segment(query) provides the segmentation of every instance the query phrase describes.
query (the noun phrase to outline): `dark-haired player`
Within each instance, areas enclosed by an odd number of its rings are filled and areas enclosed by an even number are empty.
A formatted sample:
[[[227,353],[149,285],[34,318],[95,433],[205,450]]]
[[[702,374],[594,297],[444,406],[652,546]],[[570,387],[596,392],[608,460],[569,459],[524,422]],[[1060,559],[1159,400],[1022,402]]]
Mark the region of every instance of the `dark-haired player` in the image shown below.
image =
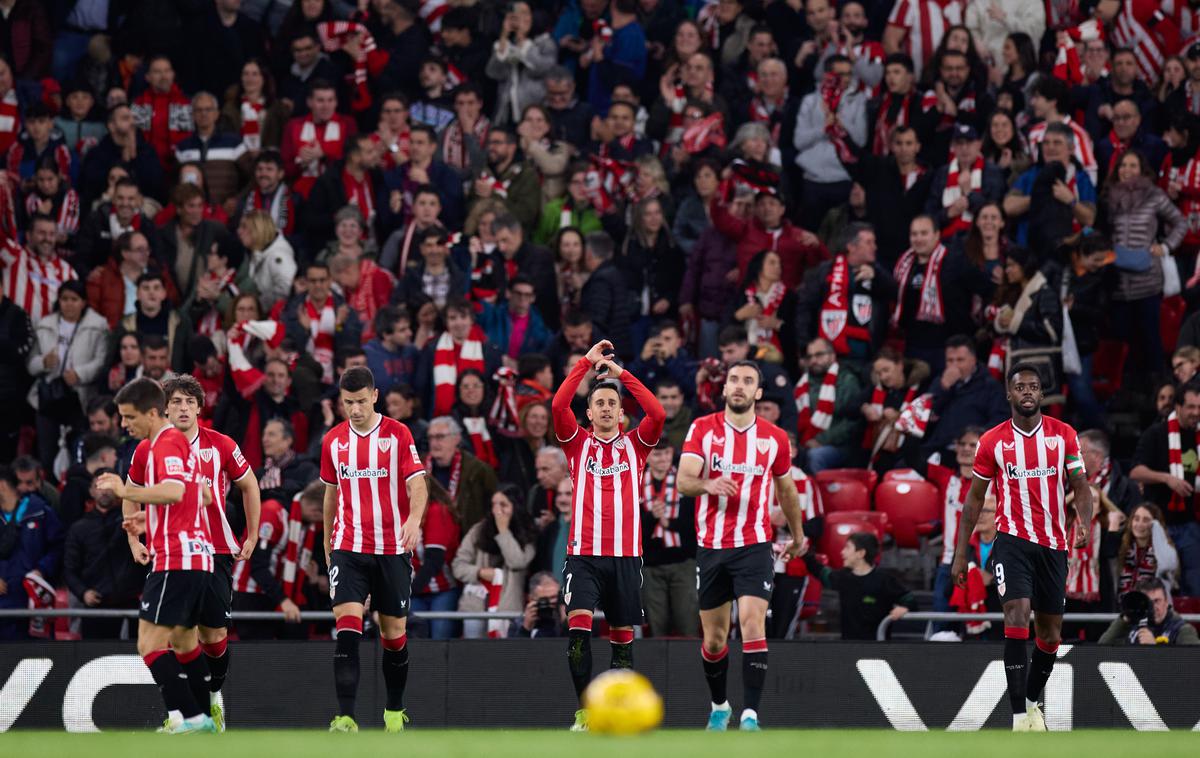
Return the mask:
[[[569,372],[552,400],[554,431],[569,462],[573,485],[573,502],[563,579],[563,595],[568,615],[568,664],[577,695],[581,697],[592,676],[591,641],[594,609],[601,607],[611,628],[612,668],[632,668],[633,627],[642,623],[641,574],[640,481],[646,461],[661,435],[666,413],[655,397],[639,380],[608,357],[613,353],[613,344],[605,340],[594,345]],[[591,423],[590,433],[580,428],[570,405],[585,374],[594,368],[602,375],[588,393],[586,414]],[[634,431],[622,433],[621,385],[632,394],[646,414],[644,419]],[[571,731],[587,730],[587,713],[580,708]]]
[[[122,499],[130,547],[136,563],[152,565],[144,583],[136,645],[160,690],[168,716],[161,731],[174,734],[216,730],[212,718],[204,712],[209,702],[197,702],[194,692],[207,693],[209,669],[198,644],[196,628],[205,594],[210,589],[213,560],[206,509],[212,497],[198,470],[197,459],[184,435],[173,427],[164,416],[165,396],[157,382],[142,376],[120,389],[115,399],[125,430],[142,441],[136,447],[126,483],[117,474],[102,474],[96,485]],[[138,541],[135,519],[142,505],[146,506],[145,526],[147,546]]]
[[[324,501],[324,539],[336,632],[334,672],[338,711],[329,728],[335,732],[357,732],[354,712],[360,673],[358,646],[361,639],[364,604],[369,595],[373,609],[379,614],[386,699],[384,718],[386,732],[402,732],[408,719],[403,703],[409,661],[406,626],[412,578],[411,551],[415,548],[428,497],[427,483],[420,479],[426,473],[408,427],[375,411],[379,394],[369,368],[353,367],[344,372],[339,383],[339,398],[346,420],[329,431],[322,440],[320,477],[326,486]]]
[[[1040,412],[1043,394],[1038,368],[1030,364],[1016,364],[1007,374],[1007,392],[1013,418],[990,429],[980,438],[974,464],[974,478],[963,510],[951,573],[957,586],[966,586],[968,545],[990,484],[997,497],[996,518],[997,535],[988,562],[1004,609],[1005,639],[1004,661],[1015,731],[1047,731],[1039,700],[1052,671],[1060,641],[1067,571],[1066,490],[1071,489],[1078,518],[1074,547],[1084,549],[1089,542],[1093,504],[1075,429]],[[1026,652],[1031,608],[1034,613],[1036,644],[1031,663]]]
[[[753,361],[743,360],[730,366],[723,391],[725,410],[696,419],[687,432],[679,467],[678,486],[681,494],[696,497],[697,581],[703,636],[701,655],[713,702],[707,729],[725,731],[733,711],[727,699],[728,648],[731,602],[737,599],[743,658],[743,710],[740,717],[741,730],[758,731],[758,710],[767,669],[766,617],[774,582],[774,557],[769,511],[776,497],[793,535],[803,535],[803,516],[791,470],[789,439],[782,429],[755,416],[755,404],[762,396],[761,371]],[[800,542],[794,542],[785,549],[785,559],[800,553]]]
[[[163,382],[167,417],[171,424],[186,437],[192,450],[196,454],[198,472],[211,489],[212,499],[206,510],[215,557],[211,586],[205,594],[198,620],[199,642],[206,657],[211,678],[207,692],[194,692],[202,707],[208,705],[218,733],[225,730],[224,704],[221,692],[229,666],[228,631],[232,607],[232,576],[234,560],[248,560],[253,553],[257,542],[261,508],[258,482],[236,442],[229,437],[199,424],[199,415],[204,405],[205,391],[196,378],[188,374],[182,374]],[[239,490],[246,524],[244,541],[240,546],[226,516],[226,498],[231,484]]]

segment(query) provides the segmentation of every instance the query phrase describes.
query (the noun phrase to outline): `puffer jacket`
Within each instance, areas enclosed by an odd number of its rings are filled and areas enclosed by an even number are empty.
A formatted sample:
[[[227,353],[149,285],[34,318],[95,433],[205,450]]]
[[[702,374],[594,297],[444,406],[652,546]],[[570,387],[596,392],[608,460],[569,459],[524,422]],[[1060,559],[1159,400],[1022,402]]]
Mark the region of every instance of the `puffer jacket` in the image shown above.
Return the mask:
[[[997,323],[996,328],[998,332],[1010,335],[1010,350],[1038,347],[1049,347],[1061,345],[1063,332],[1063,310],[1057,291],[1051,286],[1043,273],[1038,272],[1027,282],[1014,306],[1013,317],[1007,328],[1002,330]]]
[[[79,322],[65,358],[53,370],[45,368],[44,355],[57,350],[61,315],[57,312],[49,314],[40,320],[35,328],[35,344],[26,364],[31,376],[48,380],[61,376],[66,367],[73,369],[79,377],[79,382],[74,388],[80,399],[81,408],[86,407],[94,391],[93,384],[105,367],[107,342],[109,337],[108,323],[101,314],[90,308],[85,308]],[[27,397],[29,404],[37,408],[37,383],[32,386]]]
[[[557,63],[557,45],[548,33],[524,41],[520,46],[508,44],[502,57],[499,51],[499,40],[495,43],[492,54],[484,70],[488,77],[499,82],[494,124],[517,124],[521,119],[521,113],[526,106],[542,102],[545,94],[544,75]]]
[[[251,252],[249,264],[251,276],[259,293],[259,300],[264,312],[269,311],[276,302],[291,295],[292,284],[297,268],[294,251],[284,235],[280,234],[264,250]]]
[[[502,555],[494,555],[479,548],[479,541],[485,522],[481,521],[468,530],[454,556],[451,566],[454,577],[464,585],[464,592],[459,603],[459,611],[482,611],[487,609],[486,593],[482,597],[480,592],[483,588],[478,576],[479,568],[501,568],[504,574],[497,611],[521,611],[525,605],[525,587],[527,575],[536,553],[536,540],[523,547],[518,543],[510,530],[497,535],[496,540]]]
[[[1111,241],[1116,246],[1137,250],[1148,250],[1156,241],[1168,247],[1172,253],[1178,248],[1187,231],[1182,214],[1165,193],[1148,179],[1140,177],[1134,181],[1117,184],[1109,188],[1105,201]],[[1113,294],[1113,300],[1130,301],[1161,295],[1163,285],[1162,260],[1152,256],[1150,269],[1142,272],[1121,271],[1117,289]]]

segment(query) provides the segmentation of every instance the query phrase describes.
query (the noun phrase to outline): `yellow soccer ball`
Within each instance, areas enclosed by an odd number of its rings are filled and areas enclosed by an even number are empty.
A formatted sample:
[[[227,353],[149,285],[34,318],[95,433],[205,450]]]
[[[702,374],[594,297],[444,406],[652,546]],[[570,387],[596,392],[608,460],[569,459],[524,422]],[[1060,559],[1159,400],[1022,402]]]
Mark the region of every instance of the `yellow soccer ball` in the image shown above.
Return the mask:
[[[649,680],[644,676],[632,670],[617,669],[608,671],[595,678],[584,692],[583,703],[588,713],[588,725],[589,731],[607,734],[622,735],[636,734],[651,730],[661,723],[663,716],[663,701]]]

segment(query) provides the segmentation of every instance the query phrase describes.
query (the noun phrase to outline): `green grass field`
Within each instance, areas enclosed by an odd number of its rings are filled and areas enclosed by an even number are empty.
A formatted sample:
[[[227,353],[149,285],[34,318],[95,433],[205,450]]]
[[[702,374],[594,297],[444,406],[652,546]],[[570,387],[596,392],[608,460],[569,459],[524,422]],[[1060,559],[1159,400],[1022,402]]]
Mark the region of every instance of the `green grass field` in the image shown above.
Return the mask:
[[[918,756],[922,758],[1006,758],[1047,755],[1100,757],[1105,756],[1195,756],[1200,754],[1200,733],[1142,733],[1126,730],[1014,735],[1000,731],[966,733],[829,730],[819,731],[780,730],[751,734],[710,734],[700,731],[659,731],[646,736],[622,738],[544,730],[413,730],[399,736],[367,731],[354,735],[336,735],[315,731],[247,731],[176,738],[152,734],[117,733],[81,734],[15,731],[0,735],[0,754],[7,757],[66,756],[73,758],[124,758],[165,754],[171,758],[275,758],[371,756],[393,756],[443,758],[662,758],[714,756],[741,758],[881,758],[885,756]]]

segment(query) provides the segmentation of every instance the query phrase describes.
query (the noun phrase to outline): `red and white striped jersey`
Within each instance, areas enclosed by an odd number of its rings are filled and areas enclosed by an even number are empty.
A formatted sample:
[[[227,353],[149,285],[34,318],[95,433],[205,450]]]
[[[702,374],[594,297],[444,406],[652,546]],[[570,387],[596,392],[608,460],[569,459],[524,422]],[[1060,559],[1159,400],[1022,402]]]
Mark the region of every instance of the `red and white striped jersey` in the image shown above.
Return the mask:
[[[1171,17],[1179,28],[1180,37],[1183,44],[1180,50],[1184,49],[1200,35],[1200,7],[1195,6],[1188,0],[1162,0],[1161,5],[1162,11]]]
[[[940,465],[930,464],[927,469],[927,480],[936,485],[943,498],[943,549],[941,562],[945,564],[952,563],[961,516],[972,481],[970,476],[960,476],[954,470]]]
[[[461,530],[449,508],[436,501],[430,501],[427,509],[421,534],[412,562],[413,576],[417,574],[425,557],[425,549],[438,548],[444,550],[444,560],[441,570],[432,576],[425,587],[412,589],[414,594],[429,594],[449,590],[456,586],[451,570],[451,564],[460,542]]]
[[[719,497],[703,494],[696,498],[697,546],[714,549],[729,549],[771,541],[773,531],[769,522],[769,510],[775,499],[774,478],[790,474],[789,442],[785,431],[759,417],[745,429],[738,429],[727,422],[723,411],[698,418],[692,424],[685,438],[682,456],[694,456],[703,460],[702,479],[730,478],[739,485],[740,491],[737,497]]]
[[[1063,117],[1062,123],[1070,128],[1074,136],[1074,157],[1086,171],[1095,186],[1097,181],[1098,166],[1091,137],[1082,126],[1068,117]],[[1035,162],[1039,159],[1039,152],[1040,144],[1044,138],[1048,122],[1042,121],[1031,127],[1028,133],[1028,141],[1031,154]]]
[[[225,508],[228,492],[232,482],[238,481],[250,473],[250,469],[239,447],[230,437],[205,427],[196,426],[196,435],[190,442],[191,449],[197,456],[197,472],[212,489],[212,500],[206,510],[210,531],[211,542],[215,553],[224,555],[235,554],[241,550],[240,545],[227,520]]]
[[[814,480],[805,473],[801,467],[792,465],[791,475],[796,487],[804,522],[824,517],[824,510],[819,488]],[[785,573],[791,576],[808,576],[807,568],[802,558],[793,558],[786,562],[777,557],[774,565],[776,573]],[[777,556],[792,542],[793,538],[788,525],[775,526],[773,539],[777,547]],[[781,509],[776,498],[770,506],[770,514],[773,518]]]
[[[1139,77],[1149,86],[1154,86],[1159,80],[1166,58],[1177,53],[1180,45],[1179,29],[1173,18],[1161,8],[1159,0],[1123,0],[1119,12],[1112,22],[1111,38],[1114,48],[1128,48],[1133,51],[1138,65]]]
[[[887,21],[888,25],[902,28],[907,32],[905,46],[914,63],[915,75],[919,80],[924,65],[928,64],[949,27],[963,23],[965,1],[957,0],[896,0]]]
[[[184,485],[184,494],[180,501],[169,504],[150,504],[145,506],[147,513],[147,542],[152,558],[151,571],[213,570],[213,554],[206,511],[202,502],[203,479],[198,471],[197,459],[183,434],[168,423],[150,439],[142,440],[135,450],[128,475],[129,482],[139,487],[150,487],[165,481],[176,481]]]
[[[1065,527],[1065,499],[1069,476],[1085,474],[1076,432],[1071,426],[1057,419],[1043,415],[1041,422],[1033,432],[1025,433],[1008,420],[991,429],[980,439],[973,470],[976,477],[991,482],[997,497],[996,523],[998,531],[1056,550],[1066,550],[1068,543]]]
[[[56,254],[48,260],[44,260],[25,248],[10,240],[0,246],[0,266],[3,270],[3,289],[6,296],[29,315],[34,328],[42,318],[52,312],[57,300],[58,290],[64,282],[78,278],[72,266]]]
[[[326,485],[338,487],[338,500],[332,535],[332,549],[366,554],[393,555],[404,553],[400,546],[401,529],[409,514],[409,503],[406,485],[409,479],[426,474],[410,432],[404,424],[379,414],[375,425],[369,432],[360,433],[345,421],[326,433],[322,441],[320,478]]]
[[[642,555],[641,514],[641,480],[646,461],[650,452],[659,441],[666,413],[652,393],[627,370],[621,374],[620,381],[647,414],[638,427],[630,432],[619,432],[612,439],[602,440],[591,431],[579,427],[569,404],[591,364],[585,359],[580,359],[557,390],[552,402],[554,430],[568,461],[573,485],[571,531],[566,552],[572,556],[635,557]]]
[[[259,532],[256,550],[269,549],[269,567],[271,572],[277,579],[281,579],[282,570],[281,563],[287,543],[289,511],[275,499],[267,499],[261,503]],[[255,594],[263,594],[262,588],[253,577],[252,560],[236,561],[233,568],[232,581],[234,591]]]

